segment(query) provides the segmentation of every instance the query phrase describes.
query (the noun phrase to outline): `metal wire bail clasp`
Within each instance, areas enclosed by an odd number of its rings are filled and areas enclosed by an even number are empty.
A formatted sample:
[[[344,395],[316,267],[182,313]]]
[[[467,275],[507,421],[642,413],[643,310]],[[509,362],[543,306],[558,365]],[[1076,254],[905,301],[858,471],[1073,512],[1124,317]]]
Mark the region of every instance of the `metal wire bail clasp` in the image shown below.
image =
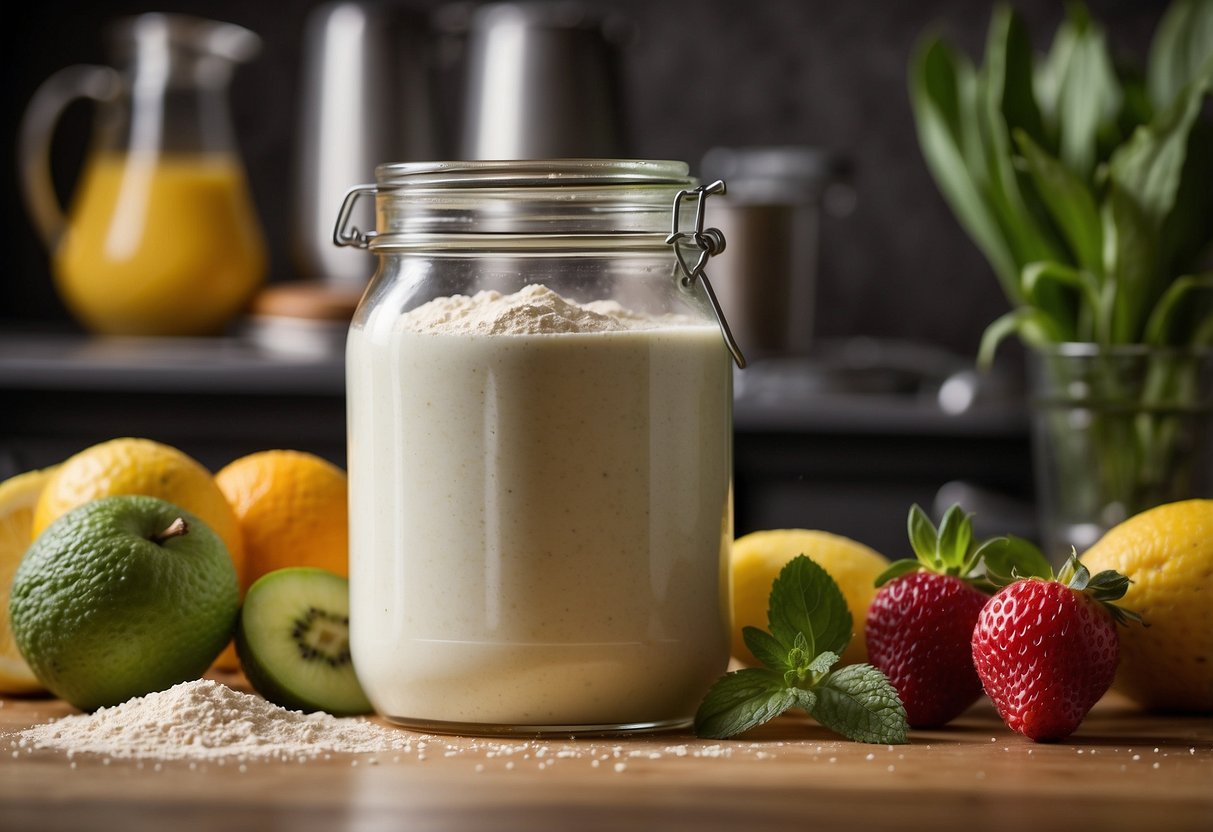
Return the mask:
[[[376,235],[375,231],[363,231],[355,227],[346,228],[354,211],[357,201],[364,196],[373,196],[378,192],[375,185],[360,185],[349,190],[344,197],[333,232],[333,243],[339,247],[351,246],[363,249],[368,248],[370,242]]]
[[[706,199],[711,194],[725,194],[725,181],[718,180],[708,185],[689,190],[680,190],[673,202],[671,232],[664,241],[673,247],[679,267],[682,272],[681,283],[689,288],[697,279],[701,281],[713,313],[719,325],[727,347],[739,369],[746,368],[746,361],[729,327],[722,309],[704,269],[709,258],[725,250],[725,236],[716,228],[704,228]],[[694,227],[692,231],[680,231],[681,210],[684,199],[695,199]],[[693,267],[684,251],[685,247],[696,258]]]

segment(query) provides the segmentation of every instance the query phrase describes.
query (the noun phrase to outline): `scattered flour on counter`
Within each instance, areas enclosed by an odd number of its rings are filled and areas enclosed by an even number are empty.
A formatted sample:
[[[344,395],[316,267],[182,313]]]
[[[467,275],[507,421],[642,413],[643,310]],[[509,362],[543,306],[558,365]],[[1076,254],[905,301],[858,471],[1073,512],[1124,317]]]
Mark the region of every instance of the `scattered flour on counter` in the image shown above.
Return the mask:
[[[137,768],[144,768],[143,760],[188,761],[191,771],[200,764],[268,760],[302,763],[339,754],[392,754],[393,763],[405,757],[420,763],[432,757],[465,759],[474,772],[534,767],[540,770],[575,762],[620,773],[628,769],[628,763],[677,758],[729,758],[735,755],[762,760],[774,759],[771,743],[755,743],[747,747],[694,742],[669,745],[654,743],[631,749],[621,743],[592,741],[550,742],[540,738],[443,737],[384,727],[360,718],[339,718],[323,713],[306,714],[277,707],[257,695],[239,692],[213,680],[196,680],[88,714],[72,715],[13,734],[9,747],[14,758],[41,748],[65,752],[69,760],[79,754],[97,754],[105,766],[113,760],[135,760]],[[363,760],[367,765],[378,765],[378,757]]]
[[[355,753],[381,752],[405,748],[414,737],[356,718],[339,718],[323,713],[306,714],[275,706],[259,696],[242,693],[212,680],[198,680],[182,684],[89,714],[75,715],[25,730],[19,738],[37,748],[50,748],[75,753],[98,753],[112,758],[209,760],[232,756],[282,758],[314,757],[326,752]]]
[[[600,300],[582,304],[565,298],[544,286],[533,284],[509,296],[493,290],[481,291],[472,296],[456,295],[436,299],[403,314],[399,327],[403,330],[441,334],[484,335],[520,335],[627,331],[673,325],[698,323],[693,318],[679,315],[649,316],[629,310],[617,302]]]

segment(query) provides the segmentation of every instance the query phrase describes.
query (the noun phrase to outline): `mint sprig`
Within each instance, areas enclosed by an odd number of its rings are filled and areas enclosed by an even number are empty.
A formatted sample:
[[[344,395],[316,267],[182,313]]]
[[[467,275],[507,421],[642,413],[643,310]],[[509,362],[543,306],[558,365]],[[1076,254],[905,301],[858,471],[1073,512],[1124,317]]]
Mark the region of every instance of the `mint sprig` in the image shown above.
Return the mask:
[[[787,564],[773,584],[768,608],[769,633],[751,626],[742,630],[745,643],[763,666],[727,673],[710,688],[695,717],[694,730],[700,738],[728,738],[762,724],[792,708],[803,709],[824,726],[854,741],[884,744],[905,744],[908,726],[905,711],[895,689],[881,671],[865,663],[833,670],[850,640],[853,621],[840,589],[826,571],[802,554]]]

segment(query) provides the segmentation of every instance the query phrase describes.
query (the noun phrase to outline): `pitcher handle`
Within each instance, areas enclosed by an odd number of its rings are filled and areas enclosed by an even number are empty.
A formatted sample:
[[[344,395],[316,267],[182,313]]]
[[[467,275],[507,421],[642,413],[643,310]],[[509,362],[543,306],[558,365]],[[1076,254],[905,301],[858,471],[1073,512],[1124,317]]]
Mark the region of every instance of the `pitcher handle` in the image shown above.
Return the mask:
[[[38,87],[24,112],[20,126],[17,155],[22,196],[35,228],[50,252],[54,250],[63,232],[66,221],[53,184],[50,162],[50,151],[53,132],[61,115],[68,105],[78,98],[88,98],[99,102],[112,101],[121,91],[121,79],[116,71],[108,67],[93,65],[77,65],[64,68],[53,74]]]

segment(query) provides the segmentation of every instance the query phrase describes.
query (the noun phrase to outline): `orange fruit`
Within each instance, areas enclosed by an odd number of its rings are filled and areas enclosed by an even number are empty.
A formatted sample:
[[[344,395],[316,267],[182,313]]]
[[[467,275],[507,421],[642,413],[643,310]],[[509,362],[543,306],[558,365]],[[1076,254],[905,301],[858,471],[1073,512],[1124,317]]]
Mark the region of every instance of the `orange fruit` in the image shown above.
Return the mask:
[[[243,532],[246,560],[243,589],[268,572],[287,567],[318,567],[348,577],[348,528],[347,477],[340,468],[310,453],[291,450],[267,450],[234,460],[215,475],[215,482],[232,507]]]
[[[43,488],[34,512],[31,538],[35,538],[54,521],[75,507],[99,498],[120,495],[145,495],[165,500],[195,515],[211,528],[225,544],[238,575],[243,574],[244,550],[240,527],[235,514],[205,467],[178,449],[151,440],[138,438],[119,438],[95,445],[73,456],[60,465]]]

